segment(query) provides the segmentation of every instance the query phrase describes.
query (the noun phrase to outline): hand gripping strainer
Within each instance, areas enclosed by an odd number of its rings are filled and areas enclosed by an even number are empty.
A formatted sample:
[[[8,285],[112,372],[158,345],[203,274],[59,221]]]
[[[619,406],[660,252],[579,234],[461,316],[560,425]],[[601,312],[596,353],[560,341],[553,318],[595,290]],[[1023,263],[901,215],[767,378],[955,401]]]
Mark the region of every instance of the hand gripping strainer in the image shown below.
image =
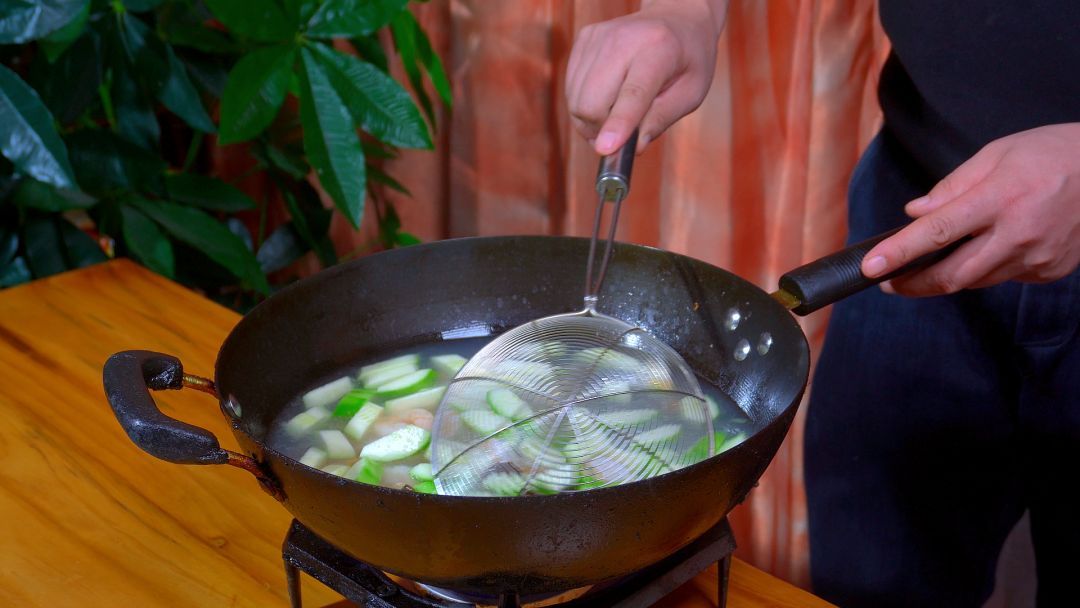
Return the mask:
[[[610,486],[648,478],[692,464],[714,453],[710,413],[694,373],[673,349],[643,329],[596,311],[597,296],[611,254],[620,205],[628,190],[637,133],[619,152],[602,160],[597,181],[599,198],[587,265],[585,305],[583,311],[541,318],[508,331],[485,346],[461,370],[448,387],[433,419],[431,458],[438,494],[473,496],[547,494]],[[610,202],[614,205],[606,242],[595,281],[592,273],[604,208]]]

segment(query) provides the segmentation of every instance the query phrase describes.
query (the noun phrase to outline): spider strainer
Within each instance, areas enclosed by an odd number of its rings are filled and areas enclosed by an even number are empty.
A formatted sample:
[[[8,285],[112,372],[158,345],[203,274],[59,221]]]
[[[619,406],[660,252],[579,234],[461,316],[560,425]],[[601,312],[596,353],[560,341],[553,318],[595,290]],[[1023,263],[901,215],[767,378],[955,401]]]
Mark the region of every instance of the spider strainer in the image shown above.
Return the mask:
[[[620,205],[627,192],[637,133],[617,154],[603,160],[597,182],[599,198],[586,271],[585,310],[542,318],[503,333],[472,357],[448,386],[434,418],[431,459],[438,493],[469,496],[547,494],[618,485],[676,470],[712,455],[715,448],[708,407],[694,373],[673,349],[641,328],[595,311],[597,296],[611,252]],[[592,271],[606,202],[614,203],[607,241],[595,282]]]

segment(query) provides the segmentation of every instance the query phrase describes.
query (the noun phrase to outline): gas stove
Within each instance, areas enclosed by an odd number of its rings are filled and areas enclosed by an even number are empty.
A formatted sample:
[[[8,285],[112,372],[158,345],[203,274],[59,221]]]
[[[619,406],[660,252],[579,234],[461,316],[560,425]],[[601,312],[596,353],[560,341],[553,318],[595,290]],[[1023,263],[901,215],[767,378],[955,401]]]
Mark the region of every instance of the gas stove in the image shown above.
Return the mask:
[[[505,593],[498,597],[479,597],[393,578],[370,565],[349,556],[297,521],[293,521],[283,544],[283,556],[291,607],[302,608],[299,572],[304,572],[363,608],[474,608],[493,605],[499,608],[647,608],[712,565],[718,562],[718,606],[725,607],[730,558],[736,546],[728,521],[724,519],[692,543],[660,562],[619,580],[545,597],[521,597],[515,593]]]

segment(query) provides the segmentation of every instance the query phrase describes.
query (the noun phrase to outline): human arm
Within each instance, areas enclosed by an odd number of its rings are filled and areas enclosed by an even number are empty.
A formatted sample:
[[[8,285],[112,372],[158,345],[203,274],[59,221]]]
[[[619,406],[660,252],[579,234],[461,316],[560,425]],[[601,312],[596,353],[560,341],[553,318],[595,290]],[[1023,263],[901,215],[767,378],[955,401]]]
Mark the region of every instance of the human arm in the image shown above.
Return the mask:
[[[573,125],[601,155],[611,154],[623,145],[635,128],[640,128],[637,150],[641,151],[673,123],[700,106],[711,83],[716,59],[716,44],[726,18],[728,0],[644,0],[640,12],[582,28],[573,47],[566,71],[566,98]]]
[[[935,186],[927,195],[911,201],[904,210],[915,220],[897,234],[874,247],[863,259],[862,270],[867,277],[881,276],[926,253],[945,246],[970,234],[972,238],[944,260],[928,268],[881,284],[884,290],[911,296],[927,296],[951,293],[967,288],[986,287],[1010,280],[1039,283],[1060,279],[1080,266],[1080,123],[1065,123],[1040,127],[1003,137],[990,143]]]

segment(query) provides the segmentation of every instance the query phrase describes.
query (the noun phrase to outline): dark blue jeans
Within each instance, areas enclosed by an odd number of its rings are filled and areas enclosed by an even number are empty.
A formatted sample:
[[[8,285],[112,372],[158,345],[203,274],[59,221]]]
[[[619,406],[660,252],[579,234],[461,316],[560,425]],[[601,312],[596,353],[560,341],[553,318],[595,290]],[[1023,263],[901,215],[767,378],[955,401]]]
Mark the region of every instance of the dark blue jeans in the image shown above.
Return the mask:
[[[993,590],[995,563],[1004,540],[1025,509],[1029,509],[1037,565],[1039,606],[1080,605],[1074,593],[1080,569],[1080,273],[1043,285],[1013,283],[941,297],[915,299],[885,294],[875,287],[835,305],[812,385],[805,446],[812,579],[815,592],[842,606],[980,606]],[[875,139],[858,165],[849,190],[850,243],[907,222],[902,204],[925,193],[931,187],[885,132]]]

